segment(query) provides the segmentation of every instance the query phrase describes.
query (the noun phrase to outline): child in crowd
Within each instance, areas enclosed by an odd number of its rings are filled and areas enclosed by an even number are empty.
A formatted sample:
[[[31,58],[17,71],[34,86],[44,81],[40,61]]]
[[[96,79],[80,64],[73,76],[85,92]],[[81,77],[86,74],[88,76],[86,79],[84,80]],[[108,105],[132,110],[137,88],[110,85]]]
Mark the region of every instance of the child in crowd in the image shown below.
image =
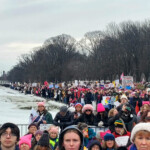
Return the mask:
[[[48,131],[50,136],[50,140],[49,141],[52,149],[54,150],[56,145],[58,145],[55,143],[59,143],[58,142],[59,128],[57,126],[51,125]]]
[[[79,118],[82,113],[82,107],[83,107],[81,103],[76,103],[75,107],[74,118],[75,120]]]
[[[27,134],[29,135],[26,135],[20,138],[19,145],[19,149],[22,150],[30,150],[31,146],[31,142],[32,134]]]

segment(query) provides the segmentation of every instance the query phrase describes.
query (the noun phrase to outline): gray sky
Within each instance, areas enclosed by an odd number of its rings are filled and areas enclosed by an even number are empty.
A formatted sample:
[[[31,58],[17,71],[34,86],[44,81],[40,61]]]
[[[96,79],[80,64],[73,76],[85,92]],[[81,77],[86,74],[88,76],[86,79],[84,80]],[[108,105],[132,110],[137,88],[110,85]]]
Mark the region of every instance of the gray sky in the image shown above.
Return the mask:
[[[28,53],[34,48],[42,45],[45,40],[51,37],[59,35],[64,33],[68,34],[77,39],[81,39],[86,32],[98,30],[105,30],[107,25],[112,22],[118,23],[129,20],[136,21],[145,21],[146,19],[150,19],[150,0],[0,0],[0,76],[3,70],[8,71],[18,62],[18,59],[21,54]]]

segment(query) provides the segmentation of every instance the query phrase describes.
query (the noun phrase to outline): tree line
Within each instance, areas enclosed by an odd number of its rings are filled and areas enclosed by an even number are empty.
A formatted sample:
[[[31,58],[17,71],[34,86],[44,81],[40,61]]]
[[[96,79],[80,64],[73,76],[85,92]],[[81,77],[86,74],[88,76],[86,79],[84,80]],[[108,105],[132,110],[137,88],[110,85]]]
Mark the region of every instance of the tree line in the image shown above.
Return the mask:
[[[56,82],[78,80],[98,80],[105,79],[113,80],[119,78],[122,72],[127,75],[135,76],[137,82],[141,80],[141,75],[144,75],[145,79],[148,80],[150,75],[150,20],[147,20],[143,22],[133,22],[131,21],[119,23],[121,24],[110,23],[107,27],[105,31],[99,31],[87,32],[84,36],[80,41],[76,41],[72,36],[64,34],[49,38],[45,41],[41,47],[34,48],[31,53],[22,55],[19,60],[17,64],[7,73],[8,80],[15,82],[15,81],[22,82],[42,82],[46,80],[49,81]]]

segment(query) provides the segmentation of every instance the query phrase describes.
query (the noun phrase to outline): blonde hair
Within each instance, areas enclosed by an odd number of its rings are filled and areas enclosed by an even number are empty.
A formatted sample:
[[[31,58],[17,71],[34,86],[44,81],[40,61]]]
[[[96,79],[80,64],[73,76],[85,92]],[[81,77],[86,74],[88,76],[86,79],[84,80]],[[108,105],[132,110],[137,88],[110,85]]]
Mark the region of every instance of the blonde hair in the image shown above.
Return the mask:
[[[110,109],[108,113],[108,117],[113,117],[114,116],[113,113],[115,109],[116,108],[111,108],[113,109]]]

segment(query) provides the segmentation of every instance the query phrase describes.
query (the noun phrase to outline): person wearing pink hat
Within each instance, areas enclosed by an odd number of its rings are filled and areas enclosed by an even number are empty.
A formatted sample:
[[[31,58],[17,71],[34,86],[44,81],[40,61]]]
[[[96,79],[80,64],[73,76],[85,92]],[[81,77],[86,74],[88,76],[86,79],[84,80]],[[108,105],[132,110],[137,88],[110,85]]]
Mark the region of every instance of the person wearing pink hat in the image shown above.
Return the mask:
[[[19,145],[19,149],[22,150],[30,150],[31,146],[31,142],[32,134],[27,134],[29,135],[26,135],[20,138]]]
[[[92,105],[91,104],[87,104],[83,106],[82,111],[82,115],[77,119],[75,123],[83,122],[89,125],[94,125],[94,123],[95,117],[93,112],[94,110]]]
[[[105,112],[105,108],[102,103],[99,103],[97,106],[97,113],[95,117],[94,125],[100,127],[107,127],[108,125],[108,115],[106,111]]]
[[[51,113],[47,111],[45,106],[45,102],[39,102],[37,103],[38,107],[38,110],[37,111],[39,115],[34,119],[33,123],[36,123],[38,127],[40,124],[52,124],[53,123],[53,119]]]

